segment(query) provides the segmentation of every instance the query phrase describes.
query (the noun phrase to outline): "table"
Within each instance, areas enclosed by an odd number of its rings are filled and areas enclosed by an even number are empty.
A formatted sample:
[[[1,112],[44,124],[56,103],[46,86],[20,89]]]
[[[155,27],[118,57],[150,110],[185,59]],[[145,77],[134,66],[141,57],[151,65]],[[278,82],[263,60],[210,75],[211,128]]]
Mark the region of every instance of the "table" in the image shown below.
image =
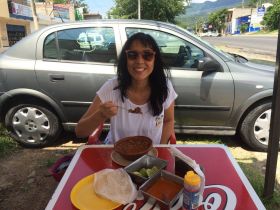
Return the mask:
[[[228,149],[228,148],[222,145],[172,145],[194,160],[203,167],[206,179],[206,183],[203,198],[203,205],[199,207],[199,210],[208,209],[206,210],[223,209],[229,210],[232,209],[243,210],[266,209],[262,203],[246,177]],[[111,160],[112,145],[85,145],[78,149],[63,177],[53,195],[46,208],[48,210],[54,209],[55,210],[77,210],[72,204],[70,198],[71,189],[73,188],[78,181],[87,176],[105,168],[118,168],[120,167]],[[174,172],[174,159],[168,149],[169,145],[157,145],[158,157],[164,159],[168,160],[167,170],[173,172]],[[132,209],[127,206],[119,208],[117,209]],[[158,209],[156,205],[153,210]]]

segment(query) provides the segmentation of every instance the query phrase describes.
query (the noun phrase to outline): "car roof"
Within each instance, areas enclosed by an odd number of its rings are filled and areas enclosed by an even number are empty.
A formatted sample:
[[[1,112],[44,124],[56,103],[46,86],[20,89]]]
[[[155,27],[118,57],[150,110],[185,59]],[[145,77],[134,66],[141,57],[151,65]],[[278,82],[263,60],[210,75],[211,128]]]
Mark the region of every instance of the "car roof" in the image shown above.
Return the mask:
[[[96,19],[94,20],[90,20],[76,21],[60,23],[50,25],[44,28],[45,29],[56,28],[54,27],[61,26],[65,26],[69,25],[73,26],[76,25],[82,25],[86,23],[88,24],[93,23],[93,24],[100,23],[108,23],[127,24],[134,24],[136,23],[142,25],[152,25],[163,26],[167,27],[174,28],[174,25],[169,23],[159,21],[151,20],[146,20],[140,19],[142,20],[134,19]]]
[[[74,27],[77,26],[82,26],[86,24],[110,23],[115,24],[126,24],[149,25],[153,25],[155,26],[168,28],[174,30],[174,29],[179,31],[179,27],[177,27],[174,25],[167,23],[158,21],[150,20],[146,20],[126,19],[98,19],[94,20],[91,20],[77,21],[61,23],[54,24],[47,26],[32,33],[25,37],[19,42],[18,42],[4,52],[5,56],[17,57],[23,59],[35,59],[36,57],[36,43],[38,39],[39,36],[43,33],[51,29],[54,29],[59,27],[70,26]],[[24,53],[23,53],[19,50],[18,49],[17,45],[18,47],[19,44],[21,49],[25,48],[29,50]],[[182,34],[182,30],[180,30],[181,32]]]

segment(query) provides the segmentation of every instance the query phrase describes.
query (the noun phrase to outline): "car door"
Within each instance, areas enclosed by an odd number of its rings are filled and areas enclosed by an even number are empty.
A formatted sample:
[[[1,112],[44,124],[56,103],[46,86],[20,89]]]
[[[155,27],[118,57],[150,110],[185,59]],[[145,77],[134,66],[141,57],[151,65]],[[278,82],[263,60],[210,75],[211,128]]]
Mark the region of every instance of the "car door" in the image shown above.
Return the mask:
[[[178,34],[174,31],[160,27],[156,28],[126,27],[125,29],[127,36],[131,36],[133,33],[142,32],[150,34],[156,41],[160,48],[163,61],[170,67],[172,76],[171,80],[178,95],[175,107],[175,127],[180,131],[187,133],[199,129],[200,133],[203,133],[203,130],[208,131],[217,126],[221,129],[227,129],[227,122],[231,114],[234,98],[234,86],[232,77],[225,64],[221,59],[217,60],[220,64],[221,69],[211,72],[206,72],[198,71],[197,67],[200,59],[207,56],[213,59],[220,59],[206,48],[202,46],[186,36],[182,36],[182,34]]]
[[[107,25],[95,27],[90,25],[81,27],[74,26],[61,29],[57,29],[46,33],[40,38],[39,43],[42,47],[37,51],[38,55],[42,54],[36,62],[35,68],[38,82],[42,90],[59,104],[67,117],[64,121],[71,122],[77,122],[90,104],[95,96],[96,92],[106,80],[115,76],[116,70],[117,53],[118,37],[116,26]],[[94,37],[103,37],[98,40]]]

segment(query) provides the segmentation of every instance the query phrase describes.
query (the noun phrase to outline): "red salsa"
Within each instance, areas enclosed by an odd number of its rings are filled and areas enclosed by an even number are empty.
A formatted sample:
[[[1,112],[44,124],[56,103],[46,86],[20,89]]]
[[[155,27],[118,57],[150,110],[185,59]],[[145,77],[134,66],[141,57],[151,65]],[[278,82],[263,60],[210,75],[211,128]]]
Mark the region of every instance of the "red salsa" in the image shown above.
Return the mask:
[[[179,192],[183,187],[181,184],[175,182],[164,177],[160,177],[160,178],[156,180],[154,184],[149,187],[146,192],[155,197],[167,203],[169,203]]]

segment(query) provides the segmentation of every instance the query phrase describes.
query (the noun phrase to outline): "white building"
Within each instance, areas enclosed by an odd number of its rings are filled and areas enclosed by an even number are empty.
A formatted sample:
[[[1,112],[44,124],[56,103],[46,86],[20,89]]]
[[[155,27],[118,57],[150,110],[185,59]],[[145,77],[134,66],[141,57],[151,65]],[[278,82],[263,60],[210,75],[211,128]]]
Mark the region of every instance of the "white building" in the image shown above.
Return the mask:
[[[233,8],[228,10],[229,12],[227,17],[225,34],[240,34],[242,25],[245,25],[246,29],[246,32],[249,32],[260,31],[262,28],[261,22],[265,13],[266,12],[268,7],[272,6],[272,4],[268,3],[264,3],[266,4],[262,4],[262,6],[257,8]]]

